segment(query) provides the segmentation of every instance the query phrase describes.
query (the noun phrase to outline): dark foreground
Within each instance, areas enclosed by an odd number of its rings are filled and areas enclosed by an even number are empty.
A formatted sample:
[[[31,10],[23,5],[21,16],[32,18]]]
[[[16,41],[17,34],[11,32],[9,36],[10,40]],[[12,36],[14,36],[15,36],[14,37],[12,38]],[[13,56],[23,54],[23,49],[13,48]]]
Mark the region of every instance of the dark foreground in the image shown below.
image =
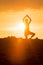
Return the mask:
[[[43,40],[35,39],[25,39],[12,37],[10,37],[6,38],[0,39],[0,65],[43,65]]]

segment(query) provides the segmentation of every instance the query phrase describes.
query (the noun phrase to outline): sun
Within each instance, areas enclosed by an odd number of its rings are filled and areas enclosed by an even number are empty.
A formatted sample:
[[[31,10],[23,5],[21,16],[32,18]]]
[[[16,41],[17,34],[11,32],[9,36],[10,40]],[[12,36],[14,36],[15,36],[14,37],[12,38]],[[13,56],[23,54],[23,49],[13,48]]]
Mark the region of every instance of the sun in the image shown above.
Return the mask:
[[[19,25],[19,29],[24,30],[25,26],[23,22],[22,21]]]

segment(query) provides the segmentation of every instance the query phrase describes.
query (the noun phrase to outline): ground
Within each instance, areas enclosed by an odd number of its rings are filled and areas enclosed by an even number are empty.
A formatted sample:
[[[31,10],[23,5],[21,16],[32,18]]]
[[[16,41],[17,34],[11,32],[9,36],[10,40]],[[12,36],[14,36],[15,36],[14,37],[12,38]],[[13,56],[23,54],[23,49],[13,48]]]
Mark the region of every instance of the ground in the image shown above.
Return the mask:
[[[0,65],[43,65],[43,40],[41,39],[35,38],[37,39],[25,39],[13,37],[9,37],[5,38],[0,38]]]

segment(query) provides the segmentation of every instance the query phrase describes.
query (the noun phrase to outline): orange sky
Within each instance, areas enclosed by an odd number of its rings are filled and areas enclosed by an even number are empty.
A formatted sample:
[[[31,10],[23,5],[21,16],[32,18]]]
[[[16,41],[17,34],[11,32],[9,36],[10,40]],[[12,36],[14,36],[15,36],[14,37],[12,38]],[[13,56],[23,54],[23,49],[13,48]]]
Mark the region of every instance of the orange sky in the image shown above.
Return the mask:
[[[36,33],[36,36],[34,37],[43,38],[43,34],[42,36],[43,32],[43,0],[0,0],[0,37],[5,37],[10,35],[14,35],[18,37],[23,37],[24,35],[23,34],[23,30],[21,30],[19,26],[22,21],[23,17],[27,14],[31,17],[32,21],[30,25],[30,30]],[[6,31],[7,31],[7,32],[6,33]],[[8,33],[8,31],[9,31],[9,32]],[[10,33],[10,31],[11,31],[11,32]]]
[[[6,11],[11,10],[18,11],[23,10],[27,8],[37,9],[41,9],[39,8],[43,9],[43,0],[0,0],[0,11]]]

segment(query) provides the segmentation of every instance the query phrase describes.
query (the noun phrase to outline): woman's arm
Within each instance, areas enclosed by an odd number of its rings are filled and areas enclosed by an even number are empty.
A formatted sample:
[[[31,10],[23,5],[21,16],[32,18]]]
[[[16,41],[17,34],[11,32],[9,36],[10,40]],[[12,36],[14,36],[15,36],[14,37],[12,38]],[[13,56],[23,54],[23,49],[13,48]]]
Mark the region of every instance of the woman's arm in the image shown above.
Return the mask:
[[[28,19],[30,19],[29,23],[31,23],[31,18]]]
[[[24,22],[26,17],[28,17],[30,19],[29,23],[31,23],[31,18],[27,15],[23,18],[23,22]]]
[[[27,14],[26,16],[30,19],[29,23],[31,23],[31,19]]]
[[[28,16],[26,15],[23,19],[24,22],[26,20],[24,19]]]

